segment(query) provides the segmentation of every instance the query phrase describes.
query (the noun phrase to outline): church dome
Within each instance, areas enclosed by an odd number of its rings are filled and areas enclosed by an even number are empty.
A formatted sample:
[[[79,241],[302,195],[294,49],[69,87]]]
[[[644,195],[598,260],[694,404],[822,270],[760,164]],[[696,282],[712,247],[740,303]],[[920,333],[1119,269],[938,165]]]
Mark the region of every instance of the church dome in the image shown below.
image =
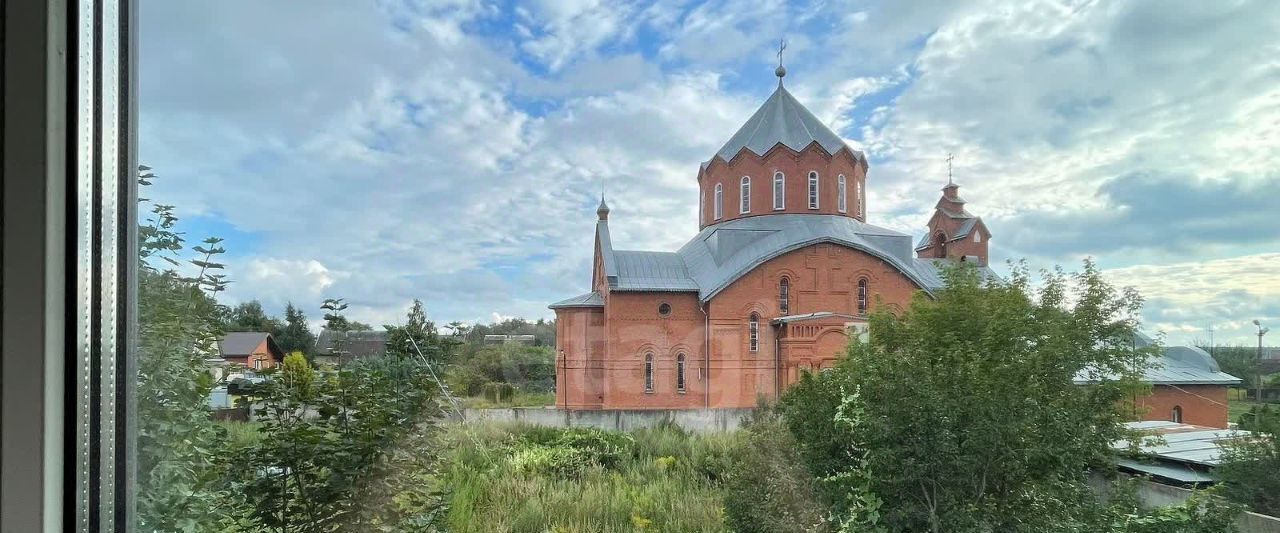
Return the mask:
[[[797,152],[802,151],[812,143],[816,142],[830,154],[834,155],[841,149],[848,149],[855,159],[862,160],[863,154],[847,146],[844,141],[806,108],[781,85],[714,156],[729,162],[744,148],[761,157],[776,145],[781,144]]]

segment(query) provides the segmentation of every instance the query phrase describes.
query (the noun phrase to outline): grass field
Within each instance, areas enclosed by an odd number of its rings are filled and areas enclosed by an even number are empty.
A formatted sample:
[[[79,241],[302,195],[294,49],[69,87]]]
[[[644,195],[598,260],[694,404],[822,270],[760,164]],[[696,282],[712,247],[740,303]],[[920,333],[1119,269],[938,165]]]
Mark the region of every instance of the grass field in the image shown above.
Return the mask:
[[[443,454],[440,475],[444,485],[450,487],[447,522],[451,531],[464,532],[514,531],[588,532],[653,531],[710,532],[726,531],[720,481],[735,437],[731,435],[701,436],[687,434],[676,428],[645,429],[625,434],[581,429],[564,430],[512,424],[471,424],[446,427],[440,449],[448,451]]]
[[[1261,403],[1242,399],[1245,397],[1244,390],[1234,388],[1228,390],[1228,411],[1229,421],[1233,423],[1237,421],[1240,415],[1246,413],[1252,407],[1256,405],[1261,405]]]

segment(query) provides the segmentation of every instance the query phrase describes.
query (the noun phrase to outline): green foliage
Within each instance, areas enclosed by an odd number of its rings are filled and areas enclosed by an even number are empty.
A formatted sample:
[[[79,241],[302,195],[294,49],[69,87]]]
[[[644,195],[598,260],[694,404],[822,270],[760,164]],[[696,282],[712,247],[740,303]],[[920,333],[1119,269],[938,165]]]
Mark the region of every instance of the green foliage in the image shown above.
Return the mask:
[[[1125,434],[1121,423],[1134,413],[1121,406],[1141,390],[1136,372],[1155,349],[1135,349],[1133,341],[1141,298],[1133,291],[1119,291],[1106,284],[1090,262],[1081,273],[1069,277],[1059,272],[1050,274],[1034,295],[1025,269],[1015,269],[1009,280],[980,281],[975,270],[960,266],[945,273],[949,285],[932,299],[919,295],[900,317],[883,310],[870,317],[870,341],[854,344],[835,370],[812,377],[812,382],[790,390],[782,403],[785,417],[802,421],[792,426],[805,460],[816,474],[833,479],[846,495],[836,501],[836,515],[846,520],[861,513],[891,530],[931,530],[945,525],[950,530],[1027,530],[1073,520],[1074,513],[1090,503],[1083,477],[1087,466],[1108,463],[1110,443]],[[834,403],[844,404],[856,392],[856,423],[826,417]],[[1098,381],[1097,385],[1077,386],[1072,380],[1082,370]],[[814,407],[822,417],[805,412]]]
[[[491,382],[484,385],[482,389],[483,396],[490,401],[494,403],[499,404],[510,402],[514,396],[515,388],[509,383]]]
[[[1223,462],[1215,471],[1222,482],[1224,495],[1232,501],[1246,505],[1255,512],[1280,517],[1280,417],[1273,411],[1262,409],[1257,417],[1251,417],[1249,429],[1254,432],[1253,438],[1239,438],[1229,441],[1223,456]]]
[[[288,392],[302,398],[310,398],[312,394],[312,385],[314,381],[314,372],[311,366],[301,352],[292,352],[285,356],[280,375]]]
[[[225,327],[226,331],[266,332],[276,337],[283,328],[283,324],[279,320],[269,316],[257,300],[253,300],[239,304],[231,310]]]
[[[1265,431],[1265,428],[1272,428],[1280,426],[1280,405],[1260,404],[1251,404],[1248,411],[1239,415],[1236,421],[1239,429],[1246,430],[1256,430]]]
[[[817,482],[806,468],[798,450],[797,442],[775,409],[763,405],[745,423],[741,429],[741,445],[734,449],[725,476],[725,511],[727,523],[733,530],[744,533],[828,531],[832,529],[826,519],[827,507],[820,496]]]
[[[226,286],[225,278],[215,272],[222,267],[212,259],[224,251],[213,238],[193,248],[200,259],[184,259],[184,238],[173,229],[178,219],[171,206],[157,205],[139,229],[140,240],[138,303],[138,406],[137,505],[138,529],[145,531],[198,531],[223,529],[233,524],[241,512],[231,501],[231,493],[221,481],[229,465],[220,451],[227,438],[226,431],[210,419],[207,401],[213,384],[204,359],[218,356],[217,345],[222,319],[227,311],[212,297]],[[198,267],[197,277],[184,277],[174,269],[185,261]],[[140,183],[145,184],[155,177],[147,167],[140,167]]]
[[[352,491],[375,473],[375,466],[388,447],[424,417],[439,415],[435,400],[435,389],[425,366],[418,360],[392,358],[357,361],[315,379],[309,394],[301,394],[288,378],[266,382],[263,405],[256,413],[261,423],[262,440],[247,453],[249,473],[236,480],[235,485],[252,506],[251,518],[262,526],[293,531],[328,531],[357,512]],[[300,372],[311,371],[299,357],[293,357],[294,367]]]
[[[547,321],[542,319],[532,322],[518,318],[509,318],[493,324],[478,324],[472,327],[468,328],[456,322],[449,325],[450,329],[465,338],[467,343],[477,347],[483,345],[485,335],[534,335],[534,346],[547,347],[555,347],[555,320]]]
[[[457,532],[514,531],[614,532],[642,530],[665,531],[727,531],[720,502],[721,484],[703,474],[710,459],[732,448],[736,439],[733,435],[693,436],[670,426],[637,431],[629,434],[585,429],[556,429],[510,424],[471,424],[448,427],[438,445],[444,452],[438,483],[450,488],[447,509],[449,530]]]
[[[407,323],[403,326],[384,325],[389,334],[388,354],[402,357],[418,357],[419,353],[432,363],[443,362],[452,357],[461,342],[453,337],[440,335],[433,322],[427,320],[424,307],[421,301],[415,299],[407,315]]]
[[[286,307],[285,312],[284,326],[275,333],[276,340],[282,351],[286,352],[301,351],[309,360],[314,354],[316,339],[315,334],[309,329],[304,312],[289,302]]]
[[[461,395],[474,396],[483,394],[486,383],[508,383],[525,392],[550,392],[554,390],[555,374],[554,351],[550,347],[531,346],[516,344],[502,344],[477,347],[467,347],[457,358],[446,374],[445,380],[449,383],[450,389]]]

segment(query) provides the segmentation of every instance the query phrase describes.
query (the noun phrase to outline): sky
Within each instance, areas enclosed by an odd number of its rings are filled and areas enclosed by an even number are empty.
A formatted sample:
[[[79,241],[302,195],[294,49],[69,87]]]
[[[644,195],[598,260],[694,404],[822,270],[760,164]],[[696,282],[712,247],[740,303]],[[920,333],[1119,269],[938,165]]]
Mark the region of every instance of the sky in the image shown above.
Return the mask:
[[[318,322],[323,298],[346,298],[349,317],[374,324],[399,324],[413,299],[421,299],[435,321],[487,322],[507,317],[552,318],[548,303],[588,291],[596,204],[607,189],[615,248],[673,251],[697,232],[697,171],[774,90],[779,38],[786,38],[787,88],[869,160],[867,221],[920,237],[947,176],[947,153],[969,209],[991,229],[991,263],[1002,273],[1008,260],[1026,260],[1030,267],[1077,269],[1091,256],[1109,279],[1145,295],[1144,329],[1176,343],[1213,338],[1216,344],[1255,344],[1254,320],[1280,327],[1280,29],[1280,1],[905,1],[546,1],[146,0],[141,1],[139,158],[159,176],[142,196],[174,206],[191,245],[211,234],[225,239],[229,303],[257,299],[273,314],[292,301]]]

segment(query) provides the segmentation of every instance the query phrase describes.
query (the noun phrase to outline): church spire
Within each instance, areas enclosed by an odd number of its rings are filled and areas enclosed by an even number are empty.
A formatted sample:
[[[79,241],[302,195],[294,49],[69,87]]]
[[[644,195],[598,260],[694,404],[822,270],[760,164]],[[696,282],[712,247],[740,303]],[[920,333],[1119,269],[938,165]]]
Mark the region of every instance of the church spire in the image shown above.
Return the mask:
[[[787,72],[782,60],[782,54],[786,47],[786,43],[785,39],[780,39],[779,48],[777,53],[778,61],[778,65],[775,70],[775,74],[778,78],[778,84],[781,89],[783,83],[783,79]]]
[[[607,221],[610,209],[605,200],[604,192],[602,192],[600,201],[599,205],[597,209],[597,213],[599,220]]]

